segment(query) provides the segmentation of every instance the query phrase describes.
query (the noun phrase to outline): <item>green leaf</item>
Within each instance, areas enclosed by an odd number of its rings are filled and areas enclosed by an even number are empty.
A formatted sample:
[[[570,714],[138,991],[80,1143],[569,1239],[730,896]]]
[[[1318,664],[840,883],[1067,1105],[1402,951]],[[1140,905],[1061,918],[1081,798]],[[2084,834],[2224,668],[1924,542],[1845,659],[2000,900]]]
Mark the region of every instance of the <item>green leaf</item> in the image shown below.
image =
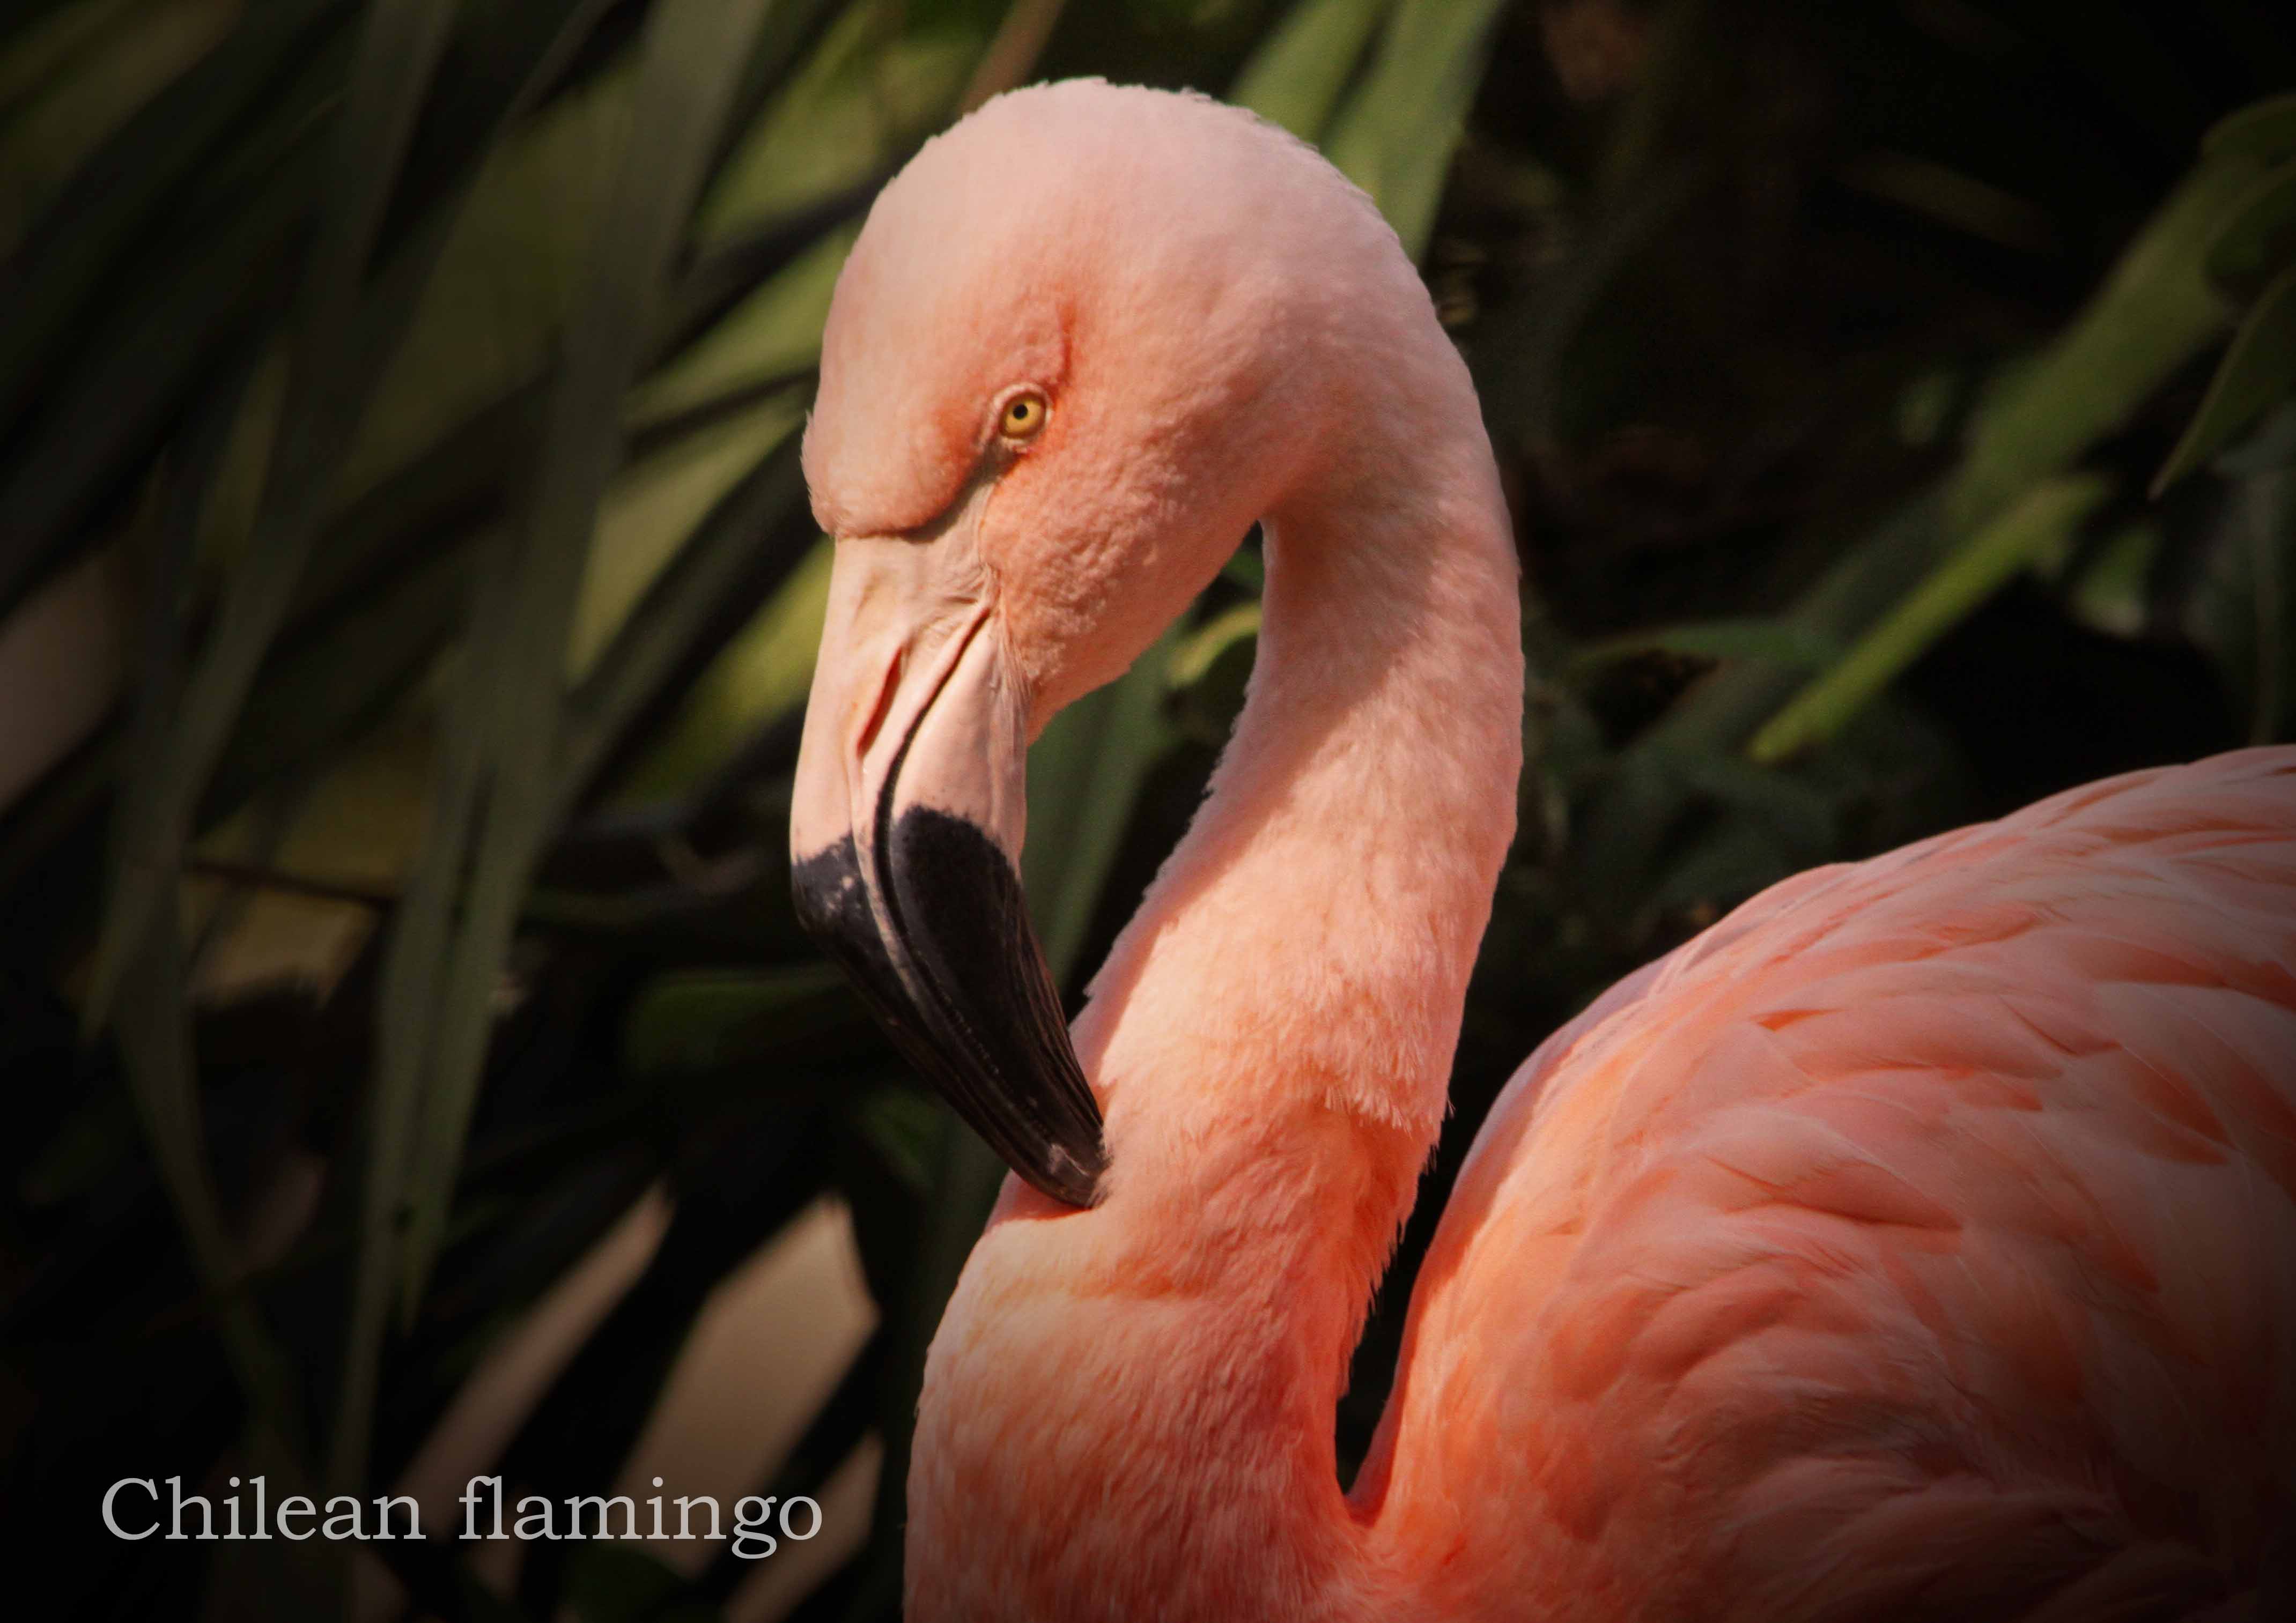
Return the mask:
[[[695,0],[674,0],[648,17],[633,136],[622,157],[612,204],[596,226],[580,307],[549,405],[533,503],[524,526],[480,559],[465,684],[451,718],[425,849],[396,915],[378,1004],[380,1029],[351,1316],[331,1457],[331,1479],[345,1485],[363,1480],[381,1345],[394,1279],[411,1308],[441,1235],[485,1045],[495,974],[543,833],[567,635],[602,489],[619,457],[619,403],[648,331],[648,319],[765,4],[745,0],[701,14]],[[514,111],[554,76],[562,59],[554,49],[512,99]],[[474,850],[478,858],[467,902],[459,883]],[[586,7],[569,26],[586,31],[593,13]],[[488,794],[484,827],[477,816],[482,786]]]
[[[293,602],[308,553],[333,506],[339,466],[387,357],[398,344],[448,234],[444,211],[403,246],[370,289],[365,273],[455,9],[455,0],[414,0],[370,6],[333,136],[327,207],[295,307],[285,404],[250,545],[227,582],[215,627],[162,749],[140,760],[127,791],[115,873],[85,1014],[93,1025],[106,1015],[114,972],[144,929],[154,886],[173,882],[193,812],[266,653]],[[525,78],[504,93],[496,122],[505,126],[548,82],[587,28],[595,6],[578,7],[559,36],[537,39]]]
[[[1424,250],[1468,109],[1480,80],[1501,0],[1403,0],[1389,21],[1371,68],[1340,114],[1325,145],[1330,160],[1374,197],[1414,261]]]
[[[1784,620],[1751,619],[1702,622],[1628,633],[1587,646],[1574,654],[1571,664],[1583,670],[1653,652],[1726,660],[1752,660],[1791,670],[1814,670],[1841,655],[1841,643],[1811,627]]]
[[[2260,166],[2234,152],[2191,174],[2138,233],[2078,319],[2037,358],[1995,389],[1973,417],[1963,460],[1939,488],[1906,504],[1835,562],[1784,617],[1794,625],[1841,640],[1855,637],[1890,610],[1953,545],[2016,496],[2057,471],[2123,422],[2171,374],[2208,344],[2229,319],[2202,270],[2201,257],[2227,210],[2260,173]],[[1734,748],[1794,693],[1792,675],[1750,661],[1725,668],[1679,701],[1654,729],[1667,742],[1688,748]]]
[[[37,783],[17,799],[0,817],[0,893],[12,889],[62,841],[87,822],[111,790],[127,748],[116,724],[52,767]]]
[[[463,622],[480,543],[473,529],[488,493],[529,455],[537,390],[528,390],[468,421],[425,455],[352,505],[316,546],[283,644],[268,657],[199,804],[203,828],[238,811],[254,791],[343,742],[418,676]]]
[[[1726,665],[1692,688],[1621,755],[1588,775],[1591,797],[1576,820],[1575,890],[1598,902],[1616,945],[1645,948],[1656,902],[1650,890],[1666,849],[1697,810],[1698,793],[1685,779],[1685,763],[1739,751],[1766,717],[1792,698],[1805,678],[1796,669],[1749,660]],[[1842,646],[1890,611],[1948,553],[1951,534],[1943,524],[1943,491],[1934,489],[1909,502],[1855,541],[1780,619],[1797,630]],[[1894,786],[1884,792],[1869,779],[1849,793],[1890,807],[1901,839],[1923,831],[1923,810],[1901,815]],[[1813,776],[1844,771],[1838,748],[1815,758],[1801,769]],[[1899,717],[1890,730],[1895,749],[1920,734]],[[1581,719],[1582,754],[1596,739],[1591,719]],[[1859,736],[1859,712],[1840,742],[1846,748]]]
[[[200,1110],[196,1060],[192,1044],[186,972],[173,894],[163,899],[158,926],[128,967],[126,980],[133,1002],[118,1031],[122,1062],[147,1140],[210,1303],[229,1364],[259,1423],[295,1458],[300,1455],[301,1424],[291,1365],[239,1285],[241,1261],[213,1184]]]
[[[931,1160],[938,1145],[942,1109],[930,1094],[914,1086],[891,1086],[873,1089],[855,1108],[849,1119],[905,1192],[922,1196],[931,1186]]]
[[[859,1010],[843,974],[832,965],[818,963],[776,970],[702,970],[657,976],[634,1000],[625,1022],[623,1044],[627,1063],[639,1075],[720,1070],[746,1059],[767,1059],[796,1035],[851,1022]]]
[[[1598,812],[1586,819],[1573,840],[1575,859],[1570,879],[1576,889],[1603,903],[1608,928],[1629,936],[1642,930],[1643,895],[1663,849],[1691,803],[1680,776],[1681,761],[1689,756],[1659,743],[1639,742],[1614,758],[1598,775]]]
[[[150,99],[214,47],[237,20],[238,6],[228,0],[175,0],[170,4],[127,8],[118,0],[97,0],[67,8],[20,44],[0,54],[0,258],[13,251],[29,223],[94,150]]]
[[[1255,657],[1261,619],[1260,604],[1255,601],[1233,606],[1180,640],[1166,675],[1180,728],[1199,742],[1216,748],[1226,742],[1242,707]]]
[[[1824,794],[1793,777],[1758,767],[1734,754],[1696,752],[1675,757],[1669,763],[1680,784],[1759,827],[1773,848],[1786,855],[1776,874],[1820,859],[1838,845],[1834,810]]]
[[[107,44],[125,14],[133,9],[130,0],[30,0],[16,7],[16,15],[0,29],[0,115],[12,114],[18,100],[52,86],[85,60],[85,54]]]
[[[1028,830],[1021,854],[1022,881],[1056,984],[1066,984],[1079,966],[1077,962],[1138,790],[1154,759],[1172,741],[1160,712],[1167,677],[1181,635],[1175,626],[1120,678],[1077,701],[1054,718],[1029,750],[1027,777]]]
[[[235,811],[257,788],[285,770],[309,763],[379,714],[452,638],[470,587],[471,548],[453,547],[393,575],[345,612],[269,664],[244,709],[201,809],[211,818]]]
[[[2234,154],[2272,160],[2296,152],[2296,91],[2259,101],[2220,119],[2202,136],[2202,150],[2205,157]]]
[[[430,930],[401,930],[386,971],[383,1092],[413,1106],[411,1156],[376,1163],[384,1197],[369,1201],[366,1220],[378,1237],[387,1236],[402,1178],[408,1223],[396,1268],[403,1312],[418,1302],[442,1235],[490,1029],[493,982],[558,798],[554,770],[567,646],[599,506],[621,444],[623,398],[645,346],[665,281],[770,0],[663,0],[646,20],[632,135],[590,260],[579,311],[567,334],[527,518],[504,563],[505,583],[473,620],[473,655],[455,723],[483,738],[484,816],[449,813],[440,823],[469,838],[434,840],[414,881],[427,914],[449,906],[468,856],[471,888],[441,959],[422,957]]]
[[[418,560],[435,547],[439,534],[491,512],[506,488],[529,463],[539,432],[543,390],[538,381],[461,420],[420,455],[346,505],[315,547],[291,615],[290,630],[299,635],[309,630],[315,616],[332,612],[384,570]]]
[[[854,224],[830,232],[766,281],[674,359],[642,382],[631,394],[627,418],[634,430],[705,409],[714,402],[783,380],[816,365],[831,293],[859,228]]]
[[[1389,12],[1395,0],[1300,0],[1253,53],[1228,93],[1228,99],[1312,143],[1321,138],[1342,93],[1353,76],[1376,29]]]
[[[289,398],[316,405],[347,390],[316,374],[323,363],[335,359],[340,328],[348,324],[408,144],[455,11],[456,0],[398,0],[366,7],[343,107],[332,133],[329,199],[297,307]]]
[[[107,1089],[79,1106],[26,1165],[15,1185],[15,1197],[33,1209],[52,1206],[93,1191],[102,1180],[127,1168],[137,1151],[138,1127],[128,1102]]]
[[[1666,185],[1666,169],[1684,164],[1668,152],[1667,133],[1677,126],[1686,102],[1701,82],[1700,75],[1717,57],[1728,55],[1730,12],[1708,0],[1670,0],[1650,12],[1654,25],[1623,105],[1612,119],[1596,173],[1595,190],[1603,213],[1617,214],[1651,206],[1648,199],[1637,206],[1629,201],[1632,193]]]
[[[620,808],[662,801],[687,792],[709,779],[743,742],[804,704],[825,611],[834,547],[807,525],[806,548],[774,594],[732,637],[684,696],[675,714],[652,731],[644,751],[615,784],[608,803]]]
[[[1783,841],[1758,817],[1732,818],[1696,838],[1685,851],[1668,866],[1652,887],[1648,904],[1654,909],[1691,911],[1695,922],[1710,922],[1725,911],[1805,865],[1807,858]]]
[[[634,73],[617,61],[512,124],[488,148],[463,197],[446,205],[452,216],[432,273],[398,346],[388,357],[337,482],[342,498],[356,497],[454,433],[460,422],[538,381],[551,362],[558,336],[578,299],[584,256],[608,201],[617,156],[627,141]]]
[[[1221,656],[1239,643],[1257,638],[1261,625],[1262,605],[1256,602],[1232,606],[1180,639],[1167,667],[1167,681],[1173,690],[1183,690],[1203,679]]]
[[[242,1263],[210,1173],[192,1038],[184,938],[176,913],[176,887],[163,888],[153,922],[124,970],[132,1001],[119,1032],[121,1059],[133,1100],[204,1290],[211,1301],[228,1360],[258,1422],[291,1456],[299,1455],[301,1423],[286,1361],[247,1296],[237,1290]],[[145,607],[146,645],[135,706],[134,746],[148,750],[165,724],[180,662],[181,620],[176,592],[189,562],[198,513],[221,456],[248,369],[243,365],[220,381],[195,414],[181,449],[181,463],[155,528],[150,598]]]
[[[2070,583],[2065,600],[2068,611],[2081,623],[2109,635],[2126,637],[2137,635],[2144,628],[2149,608],[2149,587],[2164,538],[2158,524],[2143,521],[2126,525],[2103,543]]]
[[[820,44],[741,134],[698,211],[696,236],[703,252],[715,250],[775,221],[789,217],[880,173],[888,162],[948,116],[988,36],[979,8],[918,19],[915,27],[894,29],[898,14],[872,5],[849,5],[825,31]]]
[[[53,554],[58,540],[98,501],[126,464],[150,443],[207,366],[277,283],[277,265],[291,246],[319,171],[316,154],[306,152],[273,174],[252,201],[185,250],[181,266],[145,299],[133,302],[111,320],[62,381],[29,433],[24,451],[0,480],[0,611],[12,604]],[[20,329],[13,313],[0,327],[0,350]]]
[[[806,403],[804,391],[785,389],[722,421],[705,423],[628,462],[603,495],[570,626],[564,656],[566,681],[582,681],[643,598],[728,492],[776,448],[795,440]]]
[[[1748,748],[1751,759],[1764,765],[1778,763],[1830,738],[1906,667],[2021,570],[2061,545],[2110,493],[2111,483],[2098,475],[2072,474],[2045,481],[1979,533],[1862,636],[1838,662],[1810,684],[1759,732]]]
[[[2155,496],[2212,456],[2296,387],[2296,266],[2290,266],[2259,297],[2218,366],[2201,406],[2152,485]]]
[[[147,103],[98,150],[34,228],[23,251],[0,269],[0,307],[10,314],[0,324],[0,424],[15,417],[48,360],[135,228],[164,201],[291,59],[313,48],[315,33],[340,11],[342,0],[281,0],[261,7],[225,41]],[[6,569],[0,566],[0,602],[9,596]]]
[[[2227,692],[2248,711],[2250,741],[2257,744],[2286,738],[2296,718],[2296,637],[2290,635],[2296,623],[2296,400],[2280,406],[2256,433],[2217,459],[2215,469],[2226,485],[2226,497],[2199,577],[2181,606],[2182,628],[2216,663]]]
[[[1993,393],[1974,416],[1965,453],[1946,492],[1946,520],[1950,531],[1964,536],[2126,421],[2167,379],[2214,340],[2227,324],[2230,313],[2205,276],[2202,257],[2228,211],[2252,185],[2260,166],[2236,153],[2207,161],[2185,180],[2136,236],[2073,324],[2034,361]]]
[[[2296,255],[2296,161],[2285,162],[2259,178],[2228,209],[2206,252],[2207,275],[2220,286],[2244,291],[2267,279]]]
[[[600,768],[611,748],[678,668],[710,652],[700,635],[704,627],[746,603],[779,600],[783,588],[804,565],[818,540],[808,512],[797,439],[792,436],[755,468],[697,529],[676,561],[657,580],[568,701],[565,730],[559,747],[552,821],[564,815]],[[771,627],[784,652],[808,655],[817,635],[800,641],[777,621]],[[788,690],[791,702],[803,696],[802,677]],[[728,735],[719,734],[716,759],[724,759]]]

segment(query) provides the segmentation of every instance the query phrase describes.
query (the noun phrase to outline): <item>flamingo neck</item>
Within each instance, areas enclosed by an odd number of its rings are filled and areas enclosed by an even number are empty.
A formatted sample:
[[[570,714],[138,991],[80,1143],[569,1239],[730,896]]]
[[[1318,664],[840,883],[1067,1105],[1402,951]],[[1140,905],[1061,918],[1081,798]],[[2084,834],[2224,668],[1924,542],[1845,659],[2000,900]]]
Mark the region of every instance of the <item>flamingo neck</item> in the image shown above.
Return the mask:
[[[1268,516],[1263,629],[1247,704],[1200,814],[1103,967],[1074,1036],[1103,1106],[1111,1168],[1101,1207],[1069,1213],[1013,1181],[951,1303],[929,1364],[910,1488],[911,1614],[920,1618],[1125,1616],[1127,1596],[1158,1595],[1160,1614],[1204,1619],[1396,1615],[1395,1577],[1372,1572],[1365,1527],[1340,1493],[1332,1433],[1349,1355],[1442,1118],[1464,992],[1512,826],[1521,750],[1521,672],[1515,556],[1488,452],[1461,367],[1448,398],[1454,433],[1413,453],[1349,459],[1389,479],[1401,464],[1422,474],[1409,488],[1333,479]]]

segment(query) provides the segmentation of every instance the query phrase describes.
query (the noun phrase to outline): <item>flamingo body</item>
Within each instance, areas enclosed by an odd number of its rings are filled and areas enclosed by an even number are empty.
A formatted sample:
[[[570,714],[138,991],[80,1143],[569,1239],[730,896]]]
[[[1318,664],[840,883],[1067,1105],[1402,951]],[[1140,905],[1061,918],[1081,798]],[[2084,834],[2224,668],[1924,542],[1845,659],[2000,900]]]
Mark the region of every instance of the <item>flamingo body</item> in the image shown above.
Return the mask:
[[[2296,1400],[2296,752],[2279,749],[2122,777],[1870,861],[1791,879],[1614,989],[1519,1071],[1480,1135],[1421,1275],[1395,1399],[1357,1498],[1374,1517],[1392,1504],[1421,1553],[1543,1597],[1524,1617],[2186,1617],[2241,1595],[2286,1509]],[[1509,1616],[1504,1587],[1457,1596],[1457,1616]]]
[[[1078,82],[1003,96],[927,147],[875,204],[834,296],[805,458],[817,514],[840,544],[791,817],[798,904],[908,1054],[1015,1167],[930,1349],[908,1480],[907,1611],[919,1623],[1568,1620],[2267,1618],[2296,1451],[2296,750],[2257,750],[2087,787],[1995,824],[1782,884],[1615,989],[1534,1055],[1484,1126],[1421,1272],[1389,1408],[1357,1483],[1339,1488],[1332,1420],[1365,1310],[1439,1127],[1467,980],[1514,823],[1523,688],[1514,541],[1472,388],[1407,258],[1367,201],[1299,142],[1206,99]],[[1058,706],[1125,668],[1216,571],[1255,519],[1267,537],[1263,627],[1247,702],[1198,815],[1063,1031],[1015,884],[1024,745]]]

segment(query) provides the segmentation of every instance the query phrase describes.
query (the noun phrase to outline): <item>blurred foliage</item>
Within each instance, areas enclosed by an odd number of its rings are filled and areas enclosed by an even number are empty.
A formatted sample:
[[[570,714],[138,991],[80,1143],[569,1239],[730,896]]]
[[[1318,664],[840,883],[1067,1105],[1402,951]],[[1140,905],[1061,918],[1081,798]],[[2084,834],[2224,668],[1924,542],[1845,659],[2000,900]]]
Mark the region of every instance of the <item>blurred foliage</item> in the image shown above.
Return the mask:
[[[1449,1127],[1338,1418],[1343,1459],[1359,1455],[1385,1392],[1412,1273],[1464,1148],[1512,1066],[1600,988],[1789,872],[1865,854],[2102,774],[2296,730],[2296,27],[2271,0],[24,0],[0,24],[0,1050],[9,1084],[0,1227],[7,1513],[63,1616],[308,1617],[354,1582],[335,1547],[113,1542],[93,1508],[121,1475],[380,1489],[402,1479],[505,1328],[668,1195],[660,1238],[492,1453],[516,1492],[609,1493],[713,1291],[824,1195],[848,1207],[878,1324],[761,1491],[822,1494],[873,1433],[883,1447],[872,1537],[808,1592],[762,1598],[731,1555],[687,1574],[627,1550],[550,1548],[481,1582],[454,1545],[372,1544],[400,1599],[365,1585],[357,1616],[887,1618],[896,1607],[906,1433],[924,1347],[1000,1169],[906,1075],[789,915],[783,829],[826,568],[793,454],[829,288],[872,192],[929,133],[1008,84],[1082,72],[1226,94],[1325,148],[1395,221],[1478,378],[1536,592],[1521,825],[1471,997]],[[1054,967],[1078,989],[1193,808],[1249,675],[1260,577],[1251,548],[1133,673],[1064,716],[1032,753],[1026,881]]]

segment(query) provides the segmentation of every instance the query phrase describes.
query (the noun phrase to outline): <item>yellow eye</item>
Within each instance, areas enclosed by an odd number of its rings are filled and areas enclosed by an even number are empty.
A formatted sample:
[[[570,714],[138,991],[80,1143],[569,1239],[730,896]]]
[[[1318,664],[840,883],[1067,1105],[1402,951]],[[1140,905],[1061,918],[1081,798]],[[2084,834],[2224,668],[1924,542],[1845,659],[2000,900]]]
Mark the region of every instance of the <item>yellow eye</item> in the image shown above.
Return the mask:
[[[1042,395],[1033,391],[1025,391],[1015,396],[1005,404],[1000,416],[999,431],[1007,439],[1026,440],[1033,438],[1043,429],[1048,414],[1048,404]]]

